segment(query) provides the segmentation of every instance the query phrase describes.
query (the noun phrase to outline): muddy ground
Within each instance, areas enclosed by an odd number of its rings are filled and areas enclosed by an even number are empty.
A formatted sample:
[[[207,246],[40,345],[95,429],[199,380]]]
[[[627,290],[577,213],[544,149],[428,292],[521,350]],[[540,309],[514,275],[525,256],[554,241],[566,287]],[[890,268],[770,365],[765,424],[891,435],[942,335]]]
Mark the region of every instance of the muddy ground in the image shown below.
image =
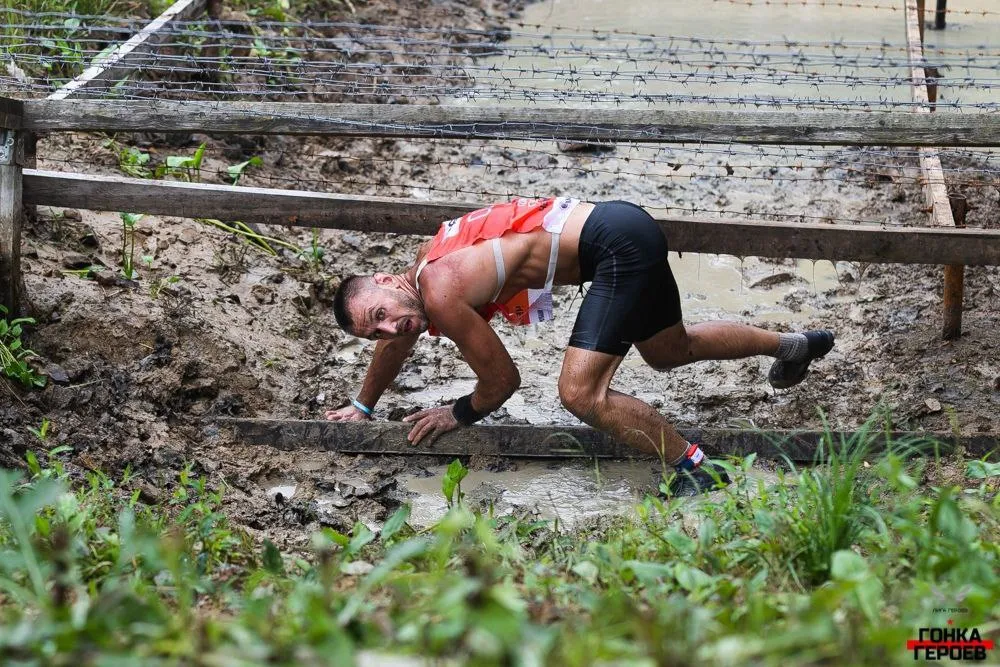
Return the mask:
[[[47,446],[72,445],[71,465],[115,473],[129,465],[147,502],[165,497],[184,462],[228,487],[227,508],[237,522],[297,546],[319,524],[348,529],[356,519],[376,524],[406,498],[397,478],[422,474],[437,460],[353,457],[313,451],[282,452],[238,442],[210,421],[215,416],[319,418],[324,410],[344,404],[360,385],[372,347],[339,331],[329,310],[334,288],[346,274],[403,270],[421,239],[393,236],[266,227],[261,230],[301,248],[323,247],[319,260],[283,249],[275,257],[203,222],[147,216],[138,223],[136,258],[140,278],[130,283],[111,278],[120,267],[121,221],[117,214],[42,208],[24,231],[24,270],[29,311],[39,321],[28,341],[51,382],[34,393],[0,381],[0,438],[4,465],[16,465],[38,442],[27,428],[52,420]],[[614,386],[649,401],[678,424],[712,426],[750,423],[765,428],[820,427],[823,413],[835,429],[859,426],[879,405],[890,408],[900,428],[971,432],[1000,430],[1000,269],[976,267],[967,269],[964,335],[954,343],[940,340],[941,268],[838,263],[833,284],[813,283],[793,262],[748,259],[741,265],[745,289],[780,291],[776,308],[751,305],[728,314],[710,307],[712,288],[692,276],[679,278],[686,309],[701,319],[725,316],[780,330],[822,327],[837,331],[838,345],[801,386],[777,393],[765,383],[769,358],[702,363],[666,373],[652,372],[632,353],[624,363]],[[243,184],[474,201],[486,195],[572,194],[590,200],[625,198],[656,208],[693,205],[763,214],[791,212],[908,224],[924,219],[922,194],[911,178],[851,163],[866,162],[860,152],[838,151],[795,174],[822,174],[825,180],[768,180],[780,171],[751,157],[726,157],[726,164],[752,179],[723,178],[719,158],[677,153],[687,161],[680,171],[659,160],[640,176],[604,173],[634,164],[634,153],[623,146],[610,151],[561,153],[552,145],[311,139],[117,136],[113,145],[105,137],[53,135],[40,140],[38,168],[120,174],[118,151],[128,144],[149,152],[155,161],[208,144],[201,179],[223,183],[226,165],[258,155],[265,165],[247,171]],[[574,289],[557,290],[555,325],[527,332],[496,324],[523,376],[523,388],[491,421],[510,423],[575,423],[558,402],[555,380],[578,302]],[[417,408],[447,402],[470,390],[475,380],[450,341],[425,337],[378,408],[378,417],[395,419]],[[394,17],[423,25],[493,26],[518,6],[445,1]],[[978,188],[970,191],[970,224],[997,224],[1000,189]],[[93,265],[106,267],[97,280],[66,272]],[[517,469],[517,462],[471,461],[472,467]],[[297,487],[291,497],[273,489],[291,483]]]

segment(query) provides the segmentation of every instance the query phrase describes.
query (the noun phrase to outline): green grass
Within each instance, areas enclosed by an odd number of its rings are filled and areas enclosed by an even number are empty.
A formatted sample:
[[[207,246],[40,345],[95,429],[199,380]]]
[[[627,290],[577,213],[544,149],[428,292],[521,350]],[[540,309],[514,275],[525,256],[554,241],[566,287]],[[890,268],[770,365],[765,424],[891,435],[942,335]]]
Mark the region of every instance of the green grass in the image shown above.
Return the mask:
[[[997,497],[999,465],[988,462],[907,460],[900,450],[876,457],[867,450],[876,436],[869,430],[850,442],[828,442],[821,466],[783,472],[771,486],[745,474],[753,458],[731,462],[732,486],[713,498],[697,500],[693,521],[690,500],[646,501],[632,518],[618,518],[598,528],[559,532],[551,522],[475,514],[462,505],[457,464],[443,490],[455,502],[445,517],[428,531],[412,530],[405,505],[375,534],[359,523],[347,536],[328,529],[315,534],[306,554],[282,554],[271,542],[252,539],[222,513],[223,491],[183,470],[163,506],[147,507],[126,490],[131,483],[93,473],[73,478],[62,469],[65,452],[50,455],[45,466],[32,455],[27,476],[5,471],[0,478],[0,652],[19,664],[262,664],[346,664],[361,649],[452,658],[462,663],[586,665],[601,661],[627,661],[631,664],[913,664],[904,644],[922,626],[941,626],[950,617],[995,639],[1000,627],[1000,502]],[[926,469],[959,465],[958,486],[921,485]],[[965,612],[934,611],[957,606]]]

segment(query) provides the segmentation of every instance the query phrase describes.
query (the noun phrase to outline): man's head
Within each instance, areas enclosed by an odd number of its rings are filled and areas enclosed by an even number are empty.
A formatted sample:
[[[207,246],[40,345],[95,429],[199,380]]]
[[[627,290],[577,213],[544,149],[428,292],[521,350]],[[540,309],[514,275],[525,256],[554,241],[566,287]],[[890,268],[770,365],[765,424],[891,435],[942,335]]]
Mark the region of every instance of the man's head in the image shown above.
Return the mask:
[[[420,300],[414,288],[403,276],[377,273],[373,276],[351,276],[343,281],[334,298],[333,311],[338,324],[347,332],[359,337],[374,339],[385,339],[418,334],[426,330],[429,323]]]

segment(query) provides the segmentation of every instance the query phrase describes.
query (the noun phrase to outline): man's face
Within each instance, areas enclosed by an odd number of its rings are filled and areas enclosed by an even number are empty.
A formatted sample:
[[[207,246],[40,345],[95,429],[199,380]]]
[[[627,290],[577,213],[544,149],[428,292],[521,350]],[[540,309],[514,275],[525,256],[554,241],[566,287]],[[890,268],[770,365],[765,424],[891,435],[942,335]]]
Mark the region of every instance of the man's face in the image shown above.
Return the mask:
[[[376,278],[376,283],[371,287],[362,291],[353,299],[350,307],[354,324],[354,334],[360,337],[371,339],[387,339],[420,334],[428,328],[428,321],[420,301],[394,284],[379,284]]]

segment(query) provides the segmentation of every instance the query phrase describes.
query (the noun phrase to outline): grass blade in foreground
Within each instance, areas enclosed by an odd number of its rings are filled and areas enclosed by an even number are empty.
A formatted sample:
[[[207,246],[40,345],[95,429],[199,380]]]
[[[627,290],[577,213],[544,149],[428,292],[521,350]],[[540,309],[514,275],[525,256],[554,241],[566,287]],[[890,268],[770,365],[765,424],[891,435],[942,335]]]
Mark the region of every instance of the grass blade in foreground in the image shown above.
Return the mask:
[[[868,458],[864,441],[828,444],[819,466],[779,473],[778,483],[769,486],[744,474],[752,460],[731,463],[732,486],[697,503],[646,501],[633,517],[608,520],[568,533],[530,517],[493,517],[474,514],[458,502],[436,526],[418,535],[406,523],[406,510],[393,516],[379,534],[358,524],[350,536],[326,529],[315,535],[310,553],[285,555],[263,540],[258,544],[224,516],[222,495],[209,481],[181,472],[169,504],[149,508],[103,475],[91,473],[73,488],[58,454],[28,482],[6,473],[0,479],[0,653],[13,660],[67,664],[139,659],[145,664],[349,664],[356,652],[369,648],[487,664],[592,664],[597,661],[646,660],[656,664],[913,664],[905,643],[922,627],[942,627],[948,618],[996,638],[1000,608],[1000,504],[996,463],[907,459],[899,446],[877,459]]]

